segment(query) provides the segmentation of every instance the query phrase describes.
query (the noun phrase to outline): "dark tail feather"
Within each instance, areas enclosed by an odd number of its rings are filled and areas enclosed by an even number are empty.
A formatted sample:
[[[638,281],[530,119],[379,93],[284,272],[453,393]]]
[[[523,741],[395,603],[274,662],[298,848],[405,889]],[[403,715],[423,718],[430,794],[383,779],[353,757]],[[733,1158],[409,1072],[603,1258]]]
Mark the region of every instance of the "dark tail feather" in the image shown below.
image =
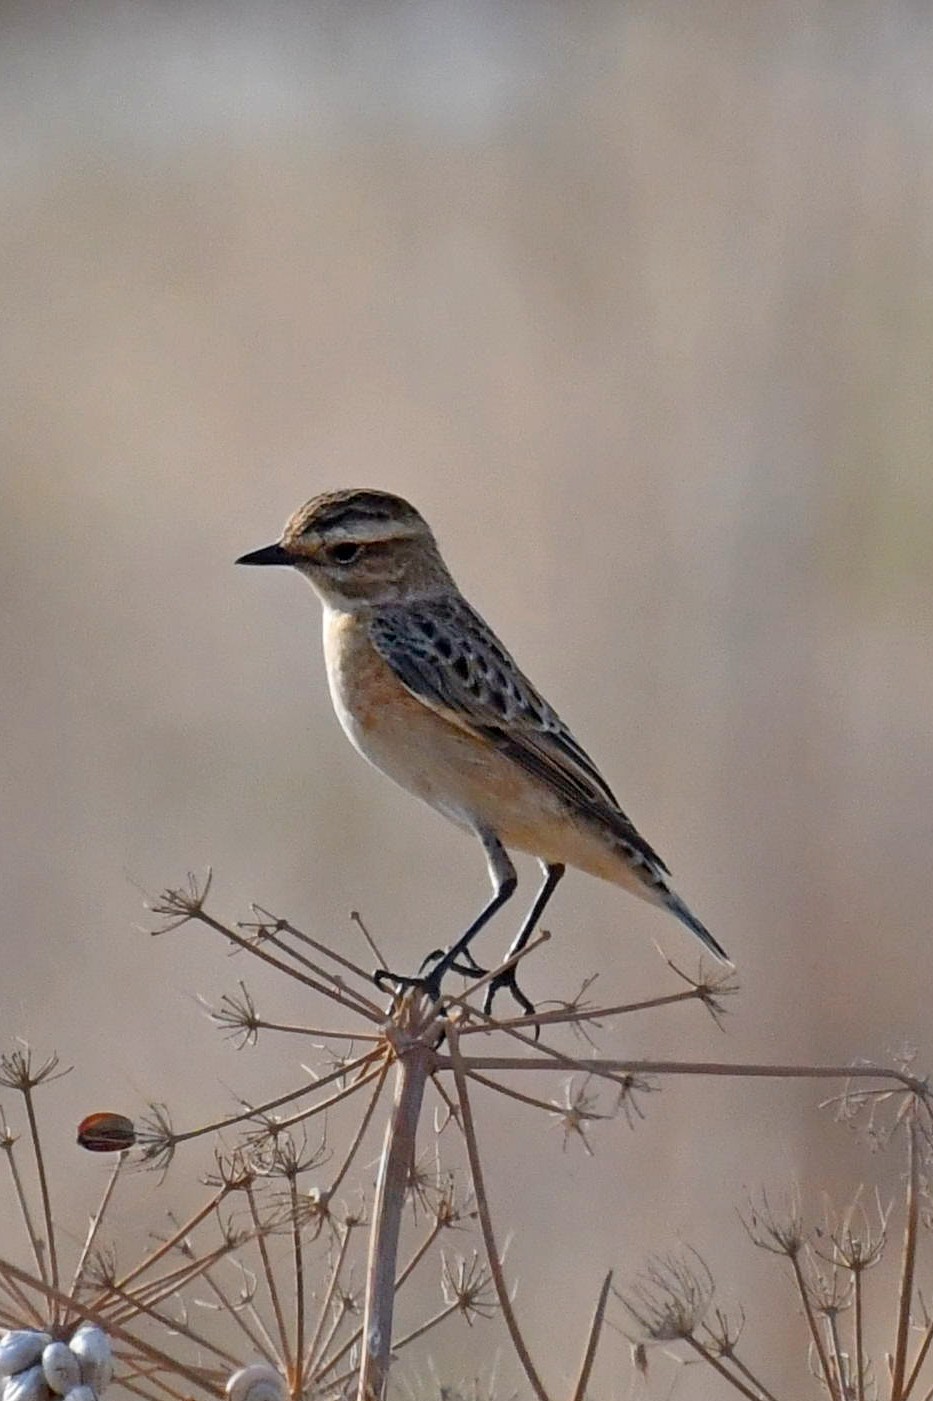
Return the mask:
[[[732,962],[725,950],[700,921],[696,918],[688,907],[674,892],[665,890],[662,896],[663,901],[667,908],[688,928],[699,938],[709,951],[713,953],[717,958],[726,963]]]

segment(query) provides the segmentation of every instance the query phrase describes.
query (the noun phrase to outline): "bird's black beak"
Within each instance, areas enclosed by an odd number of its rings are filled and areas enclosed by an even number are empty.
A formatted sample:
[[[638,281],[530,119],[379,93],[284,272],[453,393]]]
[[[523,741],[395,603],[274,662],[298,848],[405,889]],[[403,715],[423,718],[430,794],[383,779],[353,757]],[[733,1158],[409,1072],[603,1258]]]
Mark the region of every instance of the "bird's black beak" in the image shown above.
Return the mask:
[[[273,565],[284,566],[293,564],[292,556],[279,542],[245,554],[236,560],[236,564],[249,565]]]

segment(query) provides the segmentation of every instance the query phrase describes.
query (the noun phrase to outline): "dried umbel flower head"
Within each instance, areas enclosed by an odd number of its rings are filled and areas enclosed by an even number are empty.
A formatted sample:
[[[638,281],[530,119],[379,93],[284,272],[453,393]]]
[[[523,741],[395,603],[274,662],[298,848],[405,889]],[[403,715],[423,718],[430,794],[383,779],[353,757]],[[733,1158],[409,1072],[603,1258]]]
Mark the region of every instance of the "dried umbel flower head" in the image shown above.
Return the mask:
[[[711,1272],[699,1254],[691,1249],[686,1256],[664,1256],[650,1261],[627,1294],[620,1297],[631,1315],[652,1341],[670,1341],[692,1337],[705,1319],[713,1299],[714,1287]]]

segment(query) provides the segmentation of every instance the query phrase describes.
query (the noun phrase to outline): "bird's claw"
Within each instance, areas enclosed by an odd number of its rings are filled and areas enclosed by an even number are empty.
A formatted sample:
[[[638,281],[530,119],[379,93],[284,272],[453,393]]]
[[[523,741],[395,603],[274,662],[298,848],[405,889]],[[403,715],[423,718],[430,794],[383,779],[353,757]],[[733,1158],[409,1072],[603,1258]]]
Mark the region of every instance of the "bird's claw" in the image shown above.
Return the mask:
[[[380,990],[395,995],[409,989],[419,989],[433,1002],[439,1001],[441,993],[441,978],[437,976],[436,968],[426,975],[400,975],[385,969],[377,969],[373,974],[373,981]]]
[[[482,977],[487,975],[488,971],[479,965],[468,950],[464,950],[461,956],[462,961],[456,961],[448,963],[444,966],[442,975],[449,971],[458,973],[466,977]],[[444,964],[444,960],[449,956],[449,950],[436,949],[426,955],[419,967],[419,974],[423,975],[426,969],[434,964],[436,968]]]
[[[507,989],[526,1015],[530,1017],[534,1017],[536,1009],[534,1005],[518,986],[514,966],[494,977],[489,984],[486,993],[483,1004],[483,1013],[487,1016],[491,1015],[494,1000],[497,992],[503,989]],[[535,1039],[537,1040],[540,1033],[539,1027],[535,1025]]]

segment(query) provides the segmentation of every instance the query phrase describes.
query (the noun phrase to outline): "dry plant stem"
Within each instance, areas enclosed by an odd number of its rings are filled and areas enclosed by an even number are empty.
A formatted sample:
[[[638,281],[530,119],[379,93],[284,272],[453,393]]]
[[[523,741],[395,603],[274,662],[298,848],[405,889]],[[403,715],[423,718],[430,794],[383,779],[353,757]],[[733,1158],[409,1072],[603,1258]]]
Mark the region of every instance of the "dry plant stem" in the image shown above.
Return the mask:
[[[177,1248],[180,1242],[219,1207],[230,1191],[229,1186],[223,1185],[211,1199],[169,1237],[147,1256],[133,1269],[114,1284],[113,1289],[124,1290],[136,1279],[148,1271],[163,1258]],[[94,1303],[95,1308],[106,1295],[102,1295]]]
[[[393,1344],[393,1351],[397,1352],[421,1337],[461,1309],[461,1302],[455,1299]],[[339,1379],[334,1379],[336,1384]]]
[[[22,1219],[25,1226],[36,1267],[42,1279],[48,1282],[45,1254],[40,1237],[35,1228],[16,1160],[12,1142],[6,1150],[6,1154]]]
[[[181,1365],[176,1357],[162,1351],[148,1342],[134,1336],[120,1323],[92,1306],[85,1306],[75,1302],[45,1282],[29,1274],[8,1260],[0,1259],[0,1273],[41,1294],[51,1306],[62,1312],[70,1308],[81,1319],[95,1323],[114,1337],[150,1362],[174,1375],[183,1374],[200,1386],[205,1384],[206,1368],[187,1368]]]
[[[400,1051],[397,1064],[395,1100],[386,1135],[375,1192],[366,1283],[363,1328],[363,1355],[360,1369],[358,1395],[359,1401],[383,1401],[388,1381],[400,1223],[415,1152],[417,1127],[427,1079],[434,1067],[434,1052],[427,1044],[416,1041]]]
[[[799,1253],[795,1252],[788,1257],[791,1265],[806,1321],[818,1359],[822,1378],[826,1389],[833,1401],[838,1401],[838,1390],[835,1384],[833,1370],[830,1365],[818,1321],[814,1313],[810,1296],[800,1263]]]
[[[38,1126],[36,1118],[32,1090],[27,1086],[23,1091],[23,1095],[38,1178],[47,1243],[52,1286],[57,1292],[60,1287],[60,1281],[55,1230],[52,1214],[50,1197]],[[59,1320],[58,1304],[53,1308],[53,1320],[56,1324]]]
[[[460,1053],[457,1031],[451,1023],[447,1030],[447,1038],[450,1051],[449,1061],[452,1068],[457,1088],[462,1127],[470,1165],[473,1188],[489,1265],[501,1310],[512,1342],[529,1382],[539,1401],[549,1401],[549,1397],[533,1364],[515,1317],[494,1236],[487,1198],[485,1193],[482,1167],[469,1098],[464,1060]]]
[[[903,1397],[905,1401],[910,1395],[919,1378],[919,1374],[927,1357],[933,1338],[933,1320],[927,1326],[915,1361],[903,1389]],[[856,1401],[864,1401],[864,1395],[859,1395]]]
[[[276,1127],[278,1131],[287,1130],[314,1117],[353,1094],[382,1075],[384,1066],[378,1065],[365,1074],[361,1074],[350,1084],[345,1086],[326,1099],[277,1122]],[[382,1047],[378,1052],[370,1053],[369,1060],[381,1058],[383,1054]]]
[[[902,1260],[897,1328],[891,1388],[891,1401],[905,1401],[904,1383],[913,1296],[920,1203],[920,1156],[915,1115],[912,1111],[908,1116],[907,1133],[908,1171],[904,1246]]]
[[[426,1238],[416,1250],[398,1277],[396,1283],[396,1290],[401,1288],[427,1253],[444,1228],[442,1222],[435,1220]]]
[[[239,1365],[236,1355],[228,1351],[190,1327],[182,1321],[163,1314],[155,1307],[134,1296],[124,1296],[124,1302],[131,1306],[132,1312],[114,1313],[108,1315],[107,1327],[111,1327],[115,1321],[126,1321],[135,1316],[147,1316],[162,1326],[168,1334],[181,1335],[199,1347],[214,1354],[221,1362],[233,1369]]]
[[[854,1341],[856,1357],[856,1401],[865,1401],[865,1367],[863,1331],[862,1267],[854,1271]],[[915,1368],[915,1372],[922,1363],[926,1348],[922,1347]],[[908,1387],[908,1391],[915,1379],[912,1373]],[[933,1333],[928,1330],[927,1339],[933,1337]]]
[[[685,1002],[701,1000],[701,989],[691,988],[684,991],[631,1003],[590,1009],[569,1007],[508,1020],[509,1029],[516,1029],[553,1024],[570,1024],[582,1022],[597,1022],[622,1015],[661,1008]],[[495,1028],[485,1025],[467,1025],[460,1030],[462,1036],[479,1032],[488,1032]]]
[[[462,1057],[462,1066],[469,1071],[499,1070],[548,1071],[567,1069],[582,1070],[611,1080],[622,1074],[706,1076],[731,1076],[745,1078],[800,1079],[877,1079],[894,1081],[907,1091],[917,1094],[919,1086],[914,1078],[890,1067],[866,1066],[830,1066],[747,1063],[689,1062],[661,1060],[618,1060],[575,1058],[542,1046],[541,1051],[548,1059],[532,1060],[528,1058],[496,1056]],[[514,1035],[534,1051],[541,1044],[511,1031],[511,1025],[502,1024],[497,1028]],[[453,1069],[453,1058],[438,1055],[438,1069]]]
[[[586,1392],[603,1324],[607,1299],[612,1282],[612,1271],[609,1271],[603,1282],[589,1331],[579,1374],[572,1396],[571,1401],[585,1401]]]
[[[383,1038],[380,1034],[355,1031],[342,1031],[271,1022],[257,1018],[253,1024],[257,1030],[299,1035],[305,1038],[320,1037],[318,1038],[356,1042],[382,1043]]]
[[[338,990],[303,973],[289,964],[267,952],[262,947],[212,916],[202,909],[198,909],[189,916],[219,933],[242,949],[273,967],[343,1006],[350,1008],[374,1022],[382,1021],[384,1014],[375,1005],[341,984]]]
[[[736,1371],[755,1389],[756,1401],[777,1401],[775,1395],[760,1380],[738,1357],[734,1352],[729,1352],[729,1359]]]
[[[45,1321],[44,1315],[34,1306],[26,1294],[10,1279],[4,1278],[0,1273],[0,1285],[10,1296],[14,1301],[15,1309],[9,1320],[9,1327],[18,1327],[22,1325],[16,1319],[32,1318],[36,1326],[41,1326]]]
[[[280,950],[287,957],[330,986],[334,995],[347,994],[360,1004],[360,1008],[368,1008],[371,1013],[376,1013],[379,1009],[373,1001],[347,985],[343,978],[322,967],[306,956],[289,946],[284,940],[273,934],[266,937],[265,942]],[[329,955],[339,962],[339,955],[333,952]]]
[[[282,1359],[289,1369],[292,1364],[288,1349],[288,1336],[284,1313],[278,1291],[274,1272],[269,1257],[266,1240],[259,1214],[253,1187],[249,1184],[245,1190],[254,1227],[265,1280],[278,1330]]]
[[[109,1308],[112,1299],[124,1300],[124,1308],[114,1308],[113,1313],[116,1317],[130,1316],[138,1310],[137,1303],[152,1308],[172,1294],[177,1293],[194,1279],[201,1275],[228,1252],[233,1247],[228,1246],[218,1248],[208,1256],[192,1261],[155,1279],[138,1285],[132,1294],[114,1289],[106,1298],[106,1303]]]
[[[75,1295],[82,1281],[87,1262],[105,1213],[112,1197],[116,1184],[126,1160],[126,1153],[119,1153],[115,1161],[97,1211],[91,1219],[83,1248],[73,1274],[71,1286],[69,1293]]]
[[[172,1134],[172,1141],[174,1145],[211,1133],[217,1133],[237,1124],[247,1122],[322,1088],[335,1081],[351,1074],[356,1070],[369,1064],[383,1054],[381,1048],[368,1052],[357,1059],[339,1067],[329,1074],[311,1081],[308,1085],[296,1091],[291,1091],[261,1105],[251,1107],[239,1114],[222,1119],[195,1129]],[[286,1122],[297,1122],[307,1115],[299,1115],[296,1119]],[[358,1081],[352,1088],[357,1088],[362,1081]]]
[[[308,1384],[320,1390],[319,1381],[331,1371],[358,1343],[362,1335],[362,1326],[361,1324],[332,1357],[317,1364],[314,1374],[309,1377]],[[319,1350],[322,1359],[324,1359],[346,1317],[346,1310],[342,1308],[335,1312],[331,1325],[321,1343]],[[333,1379],[325,1385],[327,1390],[332,1389],[336,1384]],[[355,1376],[358,1371],[355,1367],[349,1375]]]
[[[554,1113],[554,1104],[525,1094],[469,1069],[467,1073],[470,1080],[510,1098],[534,1108],[543,1110],[550,1114]]]
[[[334,1293],[340,1278],[352,1233],[345,1225],[341,1232],[337,1253],[331,1266],[328,1281],[323,1298],[318,1310],[318,1321],[308,1346],[302,1369],[302,1385],[306,1384],[312,1373],[315,1365],[319,1358],[318,1352],[326,1321],[329,1316]]]
[[[305,1348],[305,1288],[301,1225],[299,1217],[297,1183],[293,1174],[289,1178],[294,1278],[294,1291],[296,1330],[294,1356],[295,1362],[295,1375],[289,1375],[289,1381],[296,1390],[300,1385],[300,1371]]]
[[[337,1352],[329,1357],[325,1356],[337,1331],[337,1325],[332,1329],[320,1348],[321,1359],[316,1364],[315,1371],[310,1380],[316,1384],[333,1369],[359,1341],[363,1333],[362,1324],[340,1346]],[[407,1280],[443,1229],[440,1222],[435,1221],[428,1235],[396,1279],[395,1286],[396,1293]],[[335,1386],[336,1382],[332,1381],[328,1386]]]
[[[129,1379],[121,1371],[120,1386],[143,1401],[164,1401],[160,1393],[141,1386],[137,1381]],[[184,1397],[172,1388],[165,1388],[169,1396],[176,1397],[180,1401],[184,1401]]]
[[[388,967],[388,962],[358,911],[352,910],[350,914],[350,919],[359,929],[370,951],[376,957],[378,967]]]
[[[839,1331],[838,1314],[834,1311],[826,1316],[832,1350],[832,1359],[834,1366],[835,1388],[842,1399],[846,1401],[846,1393],[847,1379],[846,1362]]]
[[[376,1108],[387,1078],[390,1062],[386,1059],[379,1068],[375,1077],[377,1082],[368,1105],[361,1118],[355,1134],[341,1165],[328,1188],[328,1197],[332,1197],[344,1179],[356,1156]],[[372,1077],[366,1076],[359,1084],[367,1082]]]
[[[275,1364],[276,1359],[272,1340],[263,1328],[261,1337],[258,1330],[251,1328],[243,1316],[243,1310],[227,1293],[223,1287],[214,1279],[210,1272],[205,1271],[204,1280],[220,1304],[222,1312],[236,1324],[258,1354],[271,1365]]]
[[[693,1334],[688,1334],[682,1340],[697,1352],[699,1356],[749,1401],[761,1401],[761,1391],[753,1391],[738,1377],[724,1365],[721,1359],[708,1349]]]
[[[422,1336],[459,1310],[462,1306],[458,1300],[454,1300],[408,1334],[394,1342],[392,1350],[395,1354]],[[333,1378],[328,1385],[328,1390],[337,1394],[356,1374],[356,1368],[351,1368]]]
[[[303,942],[316,951],[343,967],[357,976],[368,986],[372,986],[372,978],[371,971],[365,969],[331,947],[319,942],[287,921],[281,920],[278,925],[281,929]]]
[[[447,1114],[447,1121],[437,1129],[438,1134],[450,1119],[456,1121],[458,1112],[455,1104],[446,1091],[438,1076],[436,1074],[432,1076],[431,1084],[434,1090],[443,1103]]]

